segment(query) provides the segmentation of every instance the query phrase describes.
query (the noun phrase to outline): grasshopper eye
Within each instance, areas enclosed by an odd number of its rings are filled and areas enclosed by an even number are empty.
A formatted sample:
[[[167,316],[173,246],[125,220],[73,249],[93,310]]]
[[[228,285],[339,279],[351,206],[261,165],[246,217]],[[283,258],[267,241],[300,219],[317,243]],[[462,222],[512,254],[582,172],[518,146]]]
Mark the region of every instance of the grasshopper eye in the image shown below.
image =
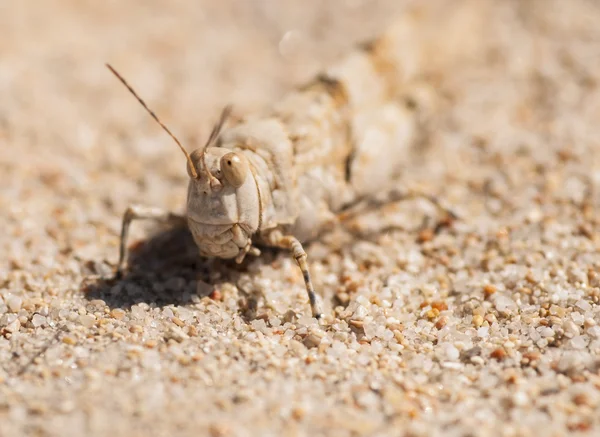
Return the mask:
[[[227,182],[231,184],[235,188],[240,187],[245,181],[248,171],[248,165],[247,161],[234,152],[231,152],[224,155],[221,159],[221,169]]]

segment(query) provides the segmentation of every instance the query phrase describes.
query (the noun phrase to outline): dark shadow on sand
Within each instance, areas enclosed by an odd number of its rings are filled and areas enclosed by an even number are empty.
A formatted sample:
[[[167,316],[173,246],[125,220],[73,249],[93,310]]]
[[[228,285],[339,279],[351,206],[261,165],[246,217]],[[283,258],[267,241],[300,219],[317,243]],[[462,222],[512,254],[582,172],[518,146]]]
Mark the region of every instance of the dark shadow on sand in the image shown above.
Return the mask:
[[[208,295],[223,282],[236,283],[240,274],[246,270],[245,264],[237,265],[234,261],[222,260],[211,260],[200,257],[191,234],[186,226],[178,226],[159,230],[146,240],[130,245],[128,264],[123,276],[119,279],[113,277],[99,278],[91,276],[81,286],[88,300],[101,299],[111,308],[129,308],[133,305],[143,302],[153,306],[180,305],[190,304],[194,295],[201,298]]]

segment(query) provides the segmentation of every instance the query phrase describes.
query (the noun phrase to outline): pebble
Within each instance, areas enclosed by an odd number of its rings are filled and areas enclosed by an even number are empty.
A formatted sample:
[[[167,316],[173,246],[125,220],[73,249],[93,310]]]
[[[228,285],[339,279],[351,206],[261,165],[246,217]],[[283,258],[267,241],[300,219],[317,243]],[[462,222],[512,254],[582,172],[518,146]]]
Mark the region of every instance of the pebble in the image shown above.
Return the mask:
[[[83,315],[79,316],[79,320],[82,325],[87,328],[90,328],[95,325],[96,319],[93,315],[87,315]]]
[[[591,305],[588,301],[584,300],[580,300],[574,305],[578,308],[585,312],[591,311],[592,310],[592,306]]]
[[[46,317],[43,316],[39,314],[34,314],[31,321],[33,326],[37,328],[46,324]]]
[[[133,305],[131,308],[131,314],[133,318],[139,320],[143,319],[146,315],[146,313],[143,308],[142,308],[138,305]],[[172,317],[172,313],[171,311],[171,315]]]
[[[447,345],[445,349],[446,358],[451,361],[455,361],[458,360],[460,353],[458,349],[452,345]]]
[[[19,312],[22,306],[23,301],[21,297],[13,295],[9,297],[7,301],[7,305],[10,311],[15,313]]]
[[[587,338],[584,336],[579,335],[574,337],[570,340],[570,345],[575,349],[584,349],[587,345]]]
[[[15,318],[12,322],[8,323],[4,328],[5,331],[10,333],[14,333],[18,332],[21,326],[21,321],[17,318]]]

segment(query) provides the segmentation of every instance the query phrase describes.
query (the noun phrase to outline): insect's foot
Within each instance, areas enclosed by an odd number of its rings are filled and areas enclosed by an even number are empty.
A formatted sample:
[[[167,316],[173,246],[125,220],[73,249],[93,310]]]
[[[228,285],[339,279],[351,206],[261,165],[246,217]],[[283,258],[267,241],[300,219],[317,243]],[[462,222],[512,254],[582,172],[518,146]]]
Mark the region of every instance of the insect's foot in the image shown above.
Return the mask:
[[[312,294],[312,298],[309,297],[311,306],[312,315],[315,319],[320,320],[324,317],[324,314],[321,307],[320,303],[316,294]]]

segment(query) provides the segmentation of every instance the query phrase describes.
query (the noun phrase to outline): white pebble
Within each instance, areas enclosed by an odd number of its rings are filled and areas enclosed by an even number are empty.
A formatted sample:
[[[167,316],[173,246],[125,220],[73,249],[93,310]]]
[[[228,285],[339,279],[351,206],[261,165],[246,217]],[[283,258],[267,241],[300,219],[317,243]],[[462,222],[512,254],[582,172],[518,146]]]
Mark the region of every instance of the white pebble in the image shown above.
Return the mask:
[[[577,312],[573,312],[572,314],[571,312],[571,318],[575,324],[580,325],[582,325],[584,322],[585,318],[581,313]]]
[[[7,302],[8,308],[13,312],[17,312],[21,309],[22,303],[22,298],[18,296],[13,296],[8,297]]]
[[[79,318],[80,323],[85,327],[88,328],[94,326],[96,318],[92,315],[86,314],[88,315],[81,315]]]
[[[18,332],[21,326],[20,320],[17,318],[15,320],[10,323],[4,328],[7,332],[13,333]]]
[[[498,311],[506,313],[509,313],[516,309],[516,303],[511,299],[505,296],[501,295],[499,295],[495,300],[495,306]]]
[[[139,306],[138,305],[134,305],[131,307],[131,311],[132,317],[139,320],[144,318],[146,314],[144,310]]]
[[[530,401],[526,393],[522,391],[518,391],[514,394],[513,399],[514,406],[523,407],[527,406],[530,402]]]
[[[188,321],[192,319],[193,317],[193,313],[189,309],[182,307],[178,309],[178,317],[183,321]]]
[[[356,308],[356,309],[353,314],[353,319],[358,320],[362,320],[367,316],[368,312],[366,308],[364,306],[360,305]]]
[[[567,320],[563,325],[564,330],[567,337],[574,337],[579,335],[580,334],[579,327],[573,321],[569,320]]]
[[[445,349],[446,358],[451,361],[455,361],[459,359],[460,354],[459,350],[454,346],[450,344],[448,344]]]
[[[317,325],[318,323],[317,319],[313,317],[306,315],[302,316],[298,319],[298,325],[303,326]]]
[[[255,330],[263,333],[267,333],[268,329],[264,320],[262,319],[257,319],[250,322],[252,326]]]
[[[588,328],[587,333],[592,336],[596,338],[600,338],[600,326],[596,326],[598,325]]]
[[[585,312],[589,311],[593,308],[592,307],[588,301],[583,300],[579,300],[576,304],[576,306]]]
[[[570,340],[570,345],[575,349],[582,349],[586,347],[587,345],[587,338],[584,336],[579,335],[575,337]]]
[[[338,358],[340,358],[344,357],[347,353],[347,348],[345,344],[339,341],[334,341],[328,351],[328,355]]]
[[[34,314],[32,318],[32,322],[33,326],[37,328],[46,324],[46,317],[45,317],[42,315],[38,314]]]
[[[163,316],[168,319],[170,320],[171,319],[174,317],[174,313],[173,313],[172,309],[167,307],[163,311]],[[139,317],[135,316],[138,318],[143,318],[145,315],[145,311],[143,316]],[[138,308],[139,308],[143,310],[142,308],[138,306]],[[133,308],[132,306],[132,310],[133,312]]]
[[[0,319],[0,326],[6,326],[14,322],[18,317],[16,314],[4,314]]]
[[[371,339],[376,336],[377,332],[378,325],[376,323],[372,322],[368,322],[364,324],[363,328],[365,335],[367,339]]]

